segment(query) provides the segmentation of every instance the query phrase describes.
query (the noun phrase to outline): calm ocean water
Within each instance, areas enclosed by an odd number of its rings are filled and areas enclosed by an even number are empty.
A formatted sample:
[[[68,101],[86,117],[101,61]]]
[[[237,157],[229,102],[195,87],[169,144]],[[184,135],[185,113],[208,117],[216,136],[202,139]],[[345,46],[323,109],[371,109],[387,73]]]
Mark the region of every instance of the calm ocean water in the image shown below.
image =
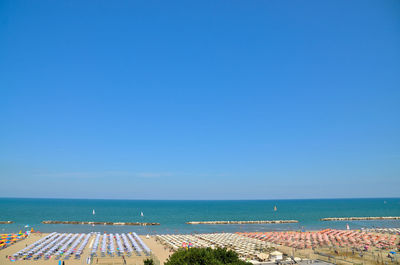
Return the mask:
[[[46,232],[58,231],[63,232],[88,232],[92,231],[105,232],[122,232],[134,231],[141,234],[170,233],[257,231],[297,230],[301,229],[312,230],[327,228],[345,229],[347,222],[353,230],[365,227],[400,227],[400,220],[382,221],[321,222],[319,218],[330,217],[376,216],[400,216],[400,198],[374,199],[331,199],[309,200],[275,200],[229,201],[153,201],[131,200],[100,200],[66,199],[28,199],[0,198],[0,221],[13,220],[15,224],[0,224],[0,233],[16,232],[28,225],[39,231]],[[146,222],[160,222],[160,226],[137,227],[133,226],[100,226],[78,225],[50,225],[40,224],[44,220],[97,221]],[[234,225],[185,225],[186,221],[235,220],[276,220],[279,219],[295,219],[300,221],[296,224]],[[145,213],[143,217],[139,216],[141,212]],[[272,210],[276,204],[277,211]],[[94,208],[96,215],[91,214]]]

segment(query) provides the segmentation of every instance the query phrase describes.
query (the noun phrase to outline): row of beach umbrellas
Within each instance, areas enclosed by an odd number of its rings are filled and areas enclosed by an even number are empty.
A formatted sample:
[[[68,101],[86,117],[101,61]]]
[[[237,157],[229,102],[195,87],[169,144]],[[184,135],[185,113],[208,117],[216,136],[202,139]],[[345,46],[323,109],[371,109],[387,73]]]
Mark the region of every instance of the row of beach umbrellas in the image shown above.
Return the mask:
[[[172,234],[158,235],[157,238],[159,240],[164,244],[175,250],[180,248],[199,247],[217,247],[228,248],[236,251],[240,256],[245,257],[255,257],[260,254],[263,250],[269,246],[268,243],[257,239],[246,237],[237,234],[231,233],[214,233],[212,234]]]
[[[0,234],[0,249],[6,248],[7,247],[14,243],[23,239],[27,237],[28,234],[21,231],[17,234]]]
[[[371,247],[375,247],[379,249],[387,249],[394,248],[398,239],[395,235],[389,236],[391,235],[378,234],[360,231],[350,230],[341,230],[328,229],[316,232],[294,232],[290,231],[284,232],[260,232],[238,233],[239,235],[257,239],[277,244],[301,249],[319,247],[351,247],[367,249]]]
[[[380,233],[387,234],[400,235],[400,228],[366,228],[368,229],[363,229],[363,231],[368,232]]]
[[[32,244],[13,254],[14,259],[41,259],[39,258],[49,259],[54,256],[56,260],[61,258],[65,260],[75,255],[76,260],[80,258],[90,239],[94,235],[93,245],[90,252],[91,256],[96,256],[97,251],[101,237],[100,233],[83,233],[79,234],[67,233],[62,234],[54,232],[38,240]],[[126,254],[129,256],[136,251],[137,255],[150,255],[151,251],[136,233],[120,234],[104,234],[102,238],[100,251],[103,257],[107,253],[111,256],[118,255],[118,256]]]
[[[136,233],[130,233],[126,234],[124,233],[120,234],[104,234],[101,240],[101,245],[100,252],[103,257],[107,254],[113,257],[116,253],[119,256],[126,254],[127,256],[131,256],[134,252],[138,255],[150,255],[151,251],[147,246],[140,238]],[[95,240],[95,244],[91,252],[92,256],[95,256],[97,251],[97,246],[100,240],[99,234]]]

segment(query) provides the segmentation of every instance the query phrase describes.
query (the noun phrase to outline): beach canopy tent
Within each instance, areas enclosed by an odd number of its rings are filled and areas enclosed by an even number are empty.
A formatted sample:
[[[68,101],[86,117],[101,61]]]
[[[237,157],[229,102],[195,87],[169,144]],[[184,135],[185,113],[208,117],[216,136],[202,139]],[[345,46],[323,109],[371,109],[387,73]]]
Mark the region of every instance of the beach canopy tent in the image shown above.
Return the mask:
[[[270,259],[273,260],[282,260],[283,258],[283,253],[278,251],[274,251],[270,253]]]
[[[261,253],[256,256],[261,260],[264,261],[269,259],[269,254],[265,253]]]

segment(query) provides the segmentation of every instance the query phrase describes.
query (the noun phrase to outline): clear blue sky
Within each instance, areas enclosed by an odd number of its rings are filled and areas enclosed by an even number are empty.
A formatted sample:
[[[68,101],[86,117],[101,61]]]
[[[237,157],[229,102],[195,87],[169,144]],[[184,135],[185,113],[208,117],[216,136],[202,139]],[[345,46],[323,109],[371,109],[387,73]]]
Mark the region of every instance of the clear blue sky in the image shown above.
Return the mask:
[[[251,1],[28,1],[0,1],[0,164],[1,196],[91,198],[168,199],[268,199],[291,198],[381,197],[400,197],[400,2],[376,0],[298,1],[275,0]]]

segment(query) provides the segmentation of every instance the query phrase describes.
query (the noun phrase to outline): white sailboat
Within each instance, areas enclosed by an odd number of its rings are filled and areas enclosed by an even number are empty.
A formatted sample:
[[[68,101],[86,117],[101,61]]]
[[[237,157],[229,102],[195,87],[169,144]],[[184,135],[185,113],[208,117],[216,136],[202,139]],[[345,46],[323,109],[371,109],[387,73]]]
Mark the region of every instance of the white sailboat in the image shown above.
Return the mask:
[[[346,229],[349,230],[350,230],[349,224],[346,224]]]
[[[142,211],[140,215],[142,218],[144,215]]]
[[[93,208],[92,214],[95,215],[95,210]]]

